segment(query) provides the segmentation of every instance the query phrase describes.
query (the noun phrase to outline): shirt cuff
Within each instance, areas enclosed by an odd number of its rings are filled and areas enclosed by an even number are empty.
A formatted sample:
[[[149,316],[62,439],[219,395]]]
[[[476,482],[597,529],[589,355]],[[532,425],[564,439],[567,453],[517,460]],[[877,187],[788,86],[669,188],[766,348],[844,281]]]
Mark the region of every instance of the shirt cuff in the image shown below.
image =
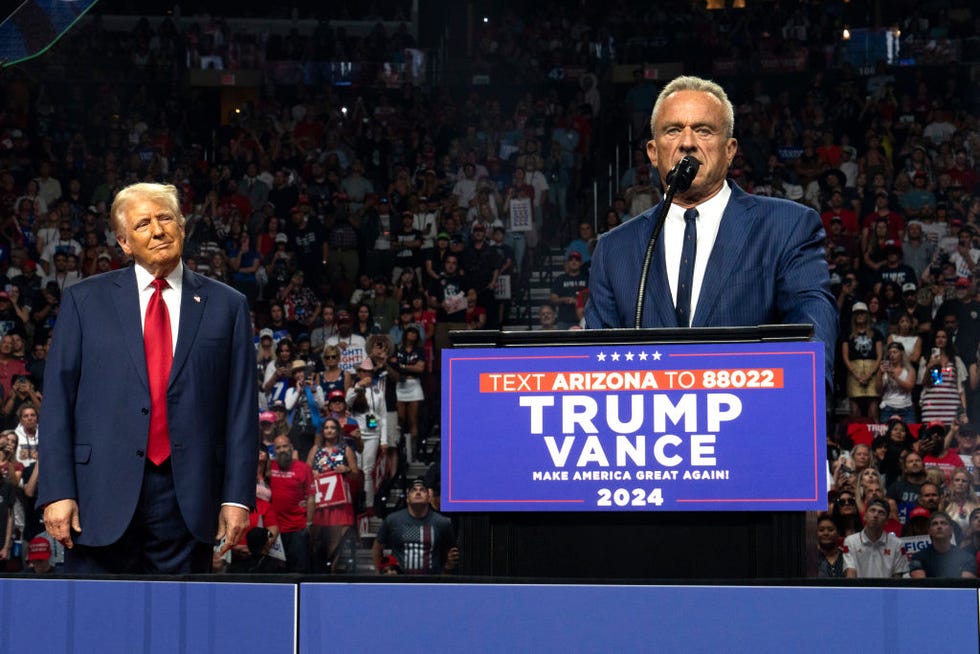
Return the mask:
[[[251,512],[251,509],[247,506],[239,503],[231,502],[225,502],[220,505],[223,506],[231,506],[241,508],[247,511],[247,512]]]

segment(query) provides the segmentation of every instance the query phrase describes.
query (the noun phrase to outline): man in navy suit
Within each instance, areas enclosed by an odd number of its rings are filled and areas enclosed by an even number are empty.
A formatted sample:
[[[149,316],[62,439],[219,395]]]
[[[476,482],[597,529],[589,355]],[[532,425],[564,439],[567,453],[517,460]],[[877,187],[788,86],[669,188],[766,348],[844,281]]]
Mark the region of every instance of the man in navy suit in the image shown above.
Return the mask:
[[[181,573],[209,571],[213,540],[226,538],[225,549],[237,543],[248,526],[248,510],[254,503],[257,412],[252,338],[247,300],[236,290],[186,269],[181,260],[185,227],[175,187],[155,184],[135,184],[117,193],[110,213],[119,245],[136,265],[89,278],[65,290],[46,365],[40,458],[39,505],[43,505],[46,530],[66,547],[66,571],[93,573]],[[148,363],[147,352],[166,353],[168,369]],[[163,426],[150,437],[151,423]],[[159,390],[151,402],[151,386]],[[152,340],[150,333],[167,335]]]
[[[750,326],[783,323],[813,323],[816,337],[826,345],[826,379],[831,380],[837,328],[837,314],[823,248],[825,235],[819,216],[812,209],[790,201],[750,195],[725,178],[738,146],[733,136],[734,111],[723,88],[707,80],[687,76],[674,79],[662,90],[651,115],[652,140],[647,143],[647,155],[663,179],[686,154],[695,157],[701,165],[689,189],[675,194],[651,264],[641,327]],[[599,238],[592,259],[586,321],[588,328],[633,328],[642,263],[660,204]],[[696,209],[696,246],[688,318],[682,321],[675,312],[686,211]]]

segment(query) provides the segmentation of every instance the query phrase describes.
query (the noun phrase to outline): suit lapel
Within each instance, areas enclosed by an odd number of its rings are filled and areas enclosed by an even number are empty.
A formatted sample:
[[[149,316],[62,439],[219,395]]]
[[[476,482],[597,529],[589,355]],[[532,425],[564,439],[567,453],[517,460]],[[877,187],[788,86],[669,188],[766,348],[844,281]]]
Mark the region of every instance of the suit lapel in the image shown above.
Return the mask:
[[[749,238],[755,233],[757,216],[754,210],[756,200],[732,183],[732,194],[723,214],[719,229],[706,269],[692,326],[699,327],[711,324],[712,315],[719,305],[722,294],[728,287],[729,279],[733,272],[744,265],[743,257]]]
[[[657,240],[654,259],[651,263],[651,269],[647,290],[643,324],[665,327],[678,327],[677,319],[668,280],[665,261],[665,244],[664,246],[663,230]],[[642,244],[641,263],[648,244],[648,240]],[[655,210],[654,217],[659,209],[659,204]],[[655,223],[655,219],[651,219],[651,223]]]
[[[185,266],[183,271],[180,316],[180,322],[178,328],[178,336],[171,371],[169,383],[173,383],[187,359],[196,336],[203,315],[207,297],[201,290],[200,279]]]
[[[130,267],[116,276],[114,281],[115,287],[112,297],[112,301],[121,330],[128,354],[131,358],[133,367],[137,372],[139,377],[148,391],[149,387],[143,338],[141,312],[140,314],[139,296],[134,268]]]

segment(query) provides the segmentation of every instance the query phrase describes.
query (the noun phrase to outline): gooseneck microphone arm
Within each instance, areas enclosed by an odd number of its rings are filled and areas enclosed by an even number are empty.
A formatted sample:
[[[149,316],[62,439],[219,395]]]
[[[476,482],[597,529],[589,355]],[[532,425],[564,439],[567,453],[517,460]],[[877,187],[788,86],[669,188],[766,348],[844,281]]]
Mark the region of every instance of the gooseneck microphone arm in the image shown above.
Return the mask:
[[[662,230],[676,190],[683,192],[690,188],[700,166],[700,162],[692,156],[686,155],[676,164],[668,174],[665,180],[667,187],[665,197],[657,213],[655,225],[649,240],[642,267],[638,288],[638,295],[633,328],[640,329],[645,299],[648,276],[657,241]]]

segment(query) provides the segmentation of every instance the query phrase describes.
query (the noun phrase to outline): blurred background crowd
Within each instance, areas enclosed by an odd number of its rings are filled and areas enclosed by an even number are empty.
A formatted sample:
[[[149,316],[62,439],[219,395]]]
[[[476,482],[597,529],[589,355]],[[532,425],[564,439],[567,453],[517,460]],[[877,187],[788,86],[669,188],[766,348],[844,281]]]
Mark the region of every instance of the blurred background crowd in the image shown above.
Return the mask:
[[[662,84],[682,72],[713,78],[725,87],[735,106],[738,147],[730,178],[750,193],[783,197],[814,207],[827,229],[827,259],[840,313],[840,338],[828,433],[829,514],[812,522],[813,573],[844,575],[841,540],[862,530],[861,517],[874,498],[888,501],[888,530],[903,536],[910,552],[929,534],[929,515],[945,511],[956,525],[955,545],[975,553],[980,542],[980,445],[980,294],[979,92],[980,16],[967,0],[872,2],[513,2],[341,1],[259,11],[215,0],[184,8],[164,2],[99,2],[46,52],[0,68],[0,397],[5,430],[0,441],[0,557],[10,569],[58,558],[58,546],[46,540],[33,504],[45,353],[63,289],[90,275],[127,265],[108,224],[114,192],[136,181],[166,182],[179,188],[186,225],[186,265],[241,290],[252,305],[261,419],[256,471],[265,539],[240,545],[231,564],[260,565],[278,536],[307,525],[281,514],[268,470],[286,445],[316,473],[340,465],[357,469],[340,509],[316,506],[312,557],[301,570],[451,571],[462,554],[445,528],[433,562],[417,563],[396,542],[398,510],[438,516],[440,352],[451,329],[572,329],[580,327],[594,239],[661,200],[662,181],[645,156],[650,110]],[[357,558],[374,544],[371,561]]]

